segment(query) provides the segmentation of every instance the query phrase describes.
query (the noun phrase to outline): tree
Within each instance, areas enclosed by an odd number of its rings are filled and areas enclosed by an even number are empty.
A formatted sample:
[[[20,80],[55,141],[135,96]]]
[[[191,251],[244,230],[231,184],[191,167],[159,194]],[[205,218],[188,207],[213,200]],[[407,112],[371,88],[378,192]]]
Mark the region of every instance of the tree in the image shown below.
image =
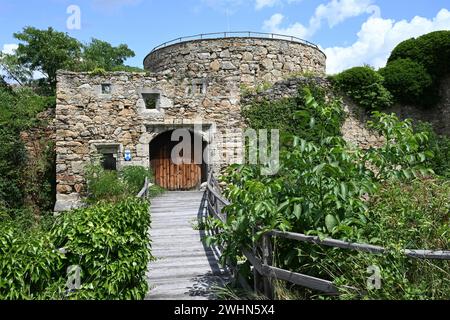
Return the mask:
[[[7,92],[11,92],[11,88],[10,86],[5,80],[3,75],[0,75],[0,90],[3,90]]]
[[[417,38],[409,39],[399,44],[393,51],[388,61],[388,65],[398,59],[409,59],[423,65],[433,77],[435,81],[450,72],[450,66],[448,62],[450,59],[450,31],[435,31]]]
[[[46,78],[45,84],[54,90],[56,87],[56,74],[59,69],[75,69],[75,66],[80,63],[82,45],[78,40],[71,37],[65,33],[56,31],[50,27],[46,30],[40,30],[33,27],[25,27],[21,33],[15,33],[14,37],[22,42],[16,51],[18,62],[24,67],[28,68],[32,71],[40,71]]]
[[[0,68],[7,74],[5,75],[8,80],[12,80],[16,82],[20,85],[24,85],[28,83],[32,78],[32,72],[27,68],[19,62],[18,56],[15,54],[8,54],[0,52]]]
[[[437,104],[440,99],[439,90],[442,78],[450,73],[450,67],[448,61],[450,61],[450,31],[435,31],[417,38],[409,39],[401,43],[393,50],[387,64],[385,73],[390,79],[391,84],[389,89],[393,90],[394,86],[398,86],[395,93],[397,100],[404,101],[406,83],[399,80],[400,74],[394,74],[399,71],[402,77],[407,77],[409,82],[413,87],[416,92],[421,91],[425,93],[421,99],[417,100],[418,104],[429,107]],[[429,80],[424,71],[431,77],[432,83],[428,84]],[[412,62],[406,63],[405,58]],[[418,79],[413,79],[415,73]],[[422,87],[417,90],[418,85]],[[411,63],[415,63],[414,68]],[[417,64],[423,67],[418,67]]]
[[[373,109],[380,109],[388,107],[392,104],[392,94],[383,86],[384,78],[369,66],[363,66],[361,67],[356,67],[346,70],[332,78],[332,80],[338,89],[350,97],[360,106],[368,110]]]
[[[107,71],[113,71],[119,68],[124,67],[124,63],[126,59],[135,56],[135,52],[130,49],[127,45],[121,43],[118,47],[113,47],[110,43],[93,38],[90,43],[84,46],[83,57],[83,64],[82,69],[85,71],[90,71],[96,68],[101,68]]]
[[[383,76],[385,80],[385,86],[396,98],[399,102],[406,103],[427,104],[428,100],[428,93],[432,91],[431,87],[433,83],[432,78],[427,71],[424,66],[409,59],[397,59],[390,63],[384,68],[379,71]]]

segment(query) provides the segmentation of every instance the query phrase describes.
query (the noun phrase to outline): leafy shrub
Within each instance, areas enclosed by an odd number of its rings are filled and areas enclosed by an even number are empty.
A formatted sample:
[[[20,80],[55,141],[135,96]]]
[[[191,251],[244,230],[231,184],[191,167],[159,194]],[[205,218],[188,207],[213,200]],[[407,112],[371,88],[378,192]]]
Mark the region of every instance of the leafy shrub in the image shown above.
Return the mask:
[[[93,165],[86,168],[86,177],[88,189],[88,202],[93,203],[101,201],[117,202],[129,195],[128,191],[127,186],[123,180],[119,179],[118,173],[115,171],[104,170],[100,165]]]
[[[52,225],[49,231],[40,228],[25,232],[11,222],[1,222],[0,229],[0,299],[142,299],[148,291],[146,276],[147,264],[151,258],[148,231],[150,225],[149,204],[133,197],[114,204],[99,204],[89,208],[77,210],[59,217]],[[71,266],[79,266],[81,270],[81,288],[73,292],[67,292],[66,285],[68,278],[67,270]],[[60,252],[58,248],[64,248],[65,254]]]
[[[274,101],[266,100],[260,101],[256,101],[252,104],[243,108],[242,113],[247,122],[248,126],[256,130],[265,129],[278,129],[284,134],[293,134],[300,138],[312,140],[320,139],[320,135],[340,135],[340,126],[343,122],[344,118],[344,111],[335,103],[327,103],[325,89],[315,85],[308,85],[303,88],[300,88],[297,96]],[[313,104],[307,102],[305,93],[309,93],[318,103],[326,104],[326,108],[320,110]]]
[[[36,116],[49,107],[55,106],[56,102],[55,97],[46,97],[40,96],[33,92],[30,88],[24,87],[12,92],[0,88],[0,125],[13,129],[17,132],[22,131],[39,124],[39,121]]]
[[[56,249],[51,236],[47,233],[37,230],[26,232],[21,228],[12,222],[7,222],[3,221],[0,226],[0,299],[18,300],[27,299],[38,299],[41,292],[45,291],[48,284],[54,282],[59,276],[58,271],[62,269],[63,265],[63,257]]]
[[[77,210],[69,214],[64,215],[58,227],[51,233],[57,246],[67,250],[65,261],[67,266],[74,265],[80,266],[82,271],[82,288],[68,297],[79,299],[143,299],[148,290],[145,274],[150,257],[148,232],[150,224],[148,203],[134,198],[128,198],[116,204],[104,204],[85,209]]]
[[[360,106],[368,110],[377,109],[382,109],[388,107],[392,104],[392,95],[384,86],[384,80],[382,76],[370,67],[365,66],[363,67],[355,67],[347,70],[333,77],[332,80],[337,88],[338,89],[350,97]]]
[[[446,136],[440,136],[436,134],[432,127],[429,123],[419,122],[415,129],[418,132],[424,132],[428,137],[428,141],[425,149],[430,151],[433,153],[433,157],[429,159],[427,165],[437,174],[446,178],[450,178],[450,138]]]
[[[89,194],[87,199],[89,203],[95,203],[100,201],[117,202],[125,198],[137,195],[144,185],[145,178],[148,178],[150,182],[154,180],[150,170],[140,166],[127,166],[118,172],[105,170],[99,165],[91,165],[86,168],[86,176]],[[160,194],[165,191],[157,186],[152,186],[149,190],[150,197],[152,197]]]
[[[149,170],[143,167],[139,166],[130,166],[123,168],[119,174],[120,176],[127,185],[130,193],[134,194],[138,194],[142,188],[145,182],[145,177],[152,181],[152,178]]]
[[[450,60],[450,31],[446,30],[429,33],[420,37],[407,40],[399,44],[393,51],[388,60],[388,65],[398,59],[409,59],[424,66],[433,77],[434,79],[438,79],[450,72],[450,67],[448,63]]]
[[[396,97],[396,99],[403,103],[416,103],[423,104],[427,103],[427,96],[428,92],[431,88],[433,82],[431,77],[422,65],[409,59],[397,59],[379,71],[384,76],[386,88]]]
[[[412,177],[425,176],[431,174],[428,166],[428,162],[434,155],[432,151],[426,148],[428,145],[429,137],[426,132],[417,132],[415,131],[411,120],[399,121],[398,117],[394,114],[386,114],[374,111],[373,116],[374,120],[368,122],[369,127],[377,131],[386,140],[381,148],[371,148],[366,156],[366,161],[374,166],[376,172],[376,178],[381,181],[385,181],[394,178],[403,179],[401,178],[411,179]]]
[[[366,291],[365,299],[443,299],[447,300],[450,296],[450,281],[448,277],[450,270],[450,264],[446,261],[412,259],[407,257],[399,251],[404,248],[415,248],[448,250],[450,199],[448,195],[450,191],[450,183],[426,178],[405,183],[391,182],[384,185],[376,195],[370,200],[368,221],[363,230],[365,238],[371,239],[371,243],[389,248],[392,253],[384,256],[370,255],[363,253],[352,253],[340,251],[329,252],[325,259],[321,259],[318,268],[329,270],[329,274],[339,285],[355,286],[362,291]],[[367,267],[376,266],[381,269],[382,285],[381,290],[366,290]],[[344,290],[345,294],[340,298],[345,299],[362,298],[354,293]]]
[[[13,209],[21,208],[24,204],[24,194],[28,194],[27,190],[24,190],[25,185],[24,181],[31,185],[30,180],[25,179],[25,167],[27,163],[26,149],[20,137],[21,132],[28,129],[33,126],[39,126],[41,122],[37,119],[36,115],[55,103],[54,97],[41,97],[37,95],[29,88],[23,88],[13,91],[0,88],[0,144],[2,147],[0,149],[0,207],[7,207]],[[49,206],[47,202],[52,202],[51,196],[47,193],[39,193],[38,197],[43,197],[38,201],[42,206],[43,211]],[[50,199],[42,199],[48,197]]]
[[[0,129],[0,146],[1,144],[0,153],[0,207],[17,208],[23,204],[23,187],[21,179],[22,175],[22,171],[24,167],[26,159],[26,152],[24,144],[16,133],[4,127]]]
[[[430,106],[435,105],[439,100],[439,90],[441,79],[450,73],[450,68],[448,62],[450,59],[450,31],[435,31],[417,38],[413,38],[400,43],[392,52],[387,64],[387,69],[393,69],[389,75],[391,80],[390,89],[398,88],[399,93],[398,100],[403,100],[406,93],[405,87],[395,75],[394,72],[397,71],[401,73],[403,80],[414,86],[414,93],[424,92],[424,96],[419,101],[419,105]],[[421,66],[428,72],[428,77],[419,67],[406,64],[405,62],[396,62],[399,60],[405,60],[405,58]],[[430,75],[432,80],[432,85],[426,86],[429,82]],[[404,69],[408,67],[413,67],[413,70]],[[417,79],[414,79],[414,73]]]
[[[385,281],[382,291],[367,294],[367,298],[393,297],[403,299],[422,297],[441,298],[448,285],[443,282],[431,282],[434,294],[428,295],[423,285],[429,280],[442,278],[442,272],[433,270],[430,263],[413,261],[399,254],[401,249],[429,244],[425,248],[442,249],[449,245],[442,242],[448,235],[448,187],[440,187],[414,191],[403,189],[413,183],[420,186],[415,180],[431,176],[432,172],[426,167],[433,153],[426,149],[429,139],[427,133],[414,131],[411,121],[400,121],[396,116],[375,112],[371,126],[385,136],[386,140],[382,147],[364,152],[358,149],[351,149],[340,136],[331,134],[338,130],[330,130],[316,122],[318,139],[307,140],[293,136],[280,152],[280,171],[274,176],[261,175],[261,167],[248,165],[232,165],[222,178],[228,184],[223,193],[232,203],[224,209],[228,216],[226,223],[213,219],[208,222],[208,228],[218,228],[223,231],[215,236],[207,237],[205,241],[220,244],[224,248],[222,260],[233,263],[241,262],[241,270],[249,271],[248,264],[242,256],[242,248],[250,249],[265,231],[276,229],[364,243],[381,244],[393,250],[386,256],[372,255],[279,239],[274,241],[274,264],[278,267],[334,281],[338,285],[356,286],[362,290],[366,290],[368,266],[380,266]],[[306,93],[307,110],[316,110],[308,115],[325,113],[327,105],[316,101],[310,94]],[[338,126],[338,113],[332,113],[330,118],[319,119]],[[427,230],[427,225],[435,219],[444,222],[434,230]],[[438,194],[431,205],[427,200],[434,192]],[[407,202],[410,197],[424,202],[419,206],[411,201]],[[423,269],[429,273],[421,279],[417,276]],[[346,298],[355,298],[355,292],[347,292]],[[391,202],[389,207],[380,200],[385,198]],[[402,197],[397,197],[396,188],[401,188]],[[409,207],[416,205],[415,211],[408,213]],[[426,211],[421,218],[416,217],[420,211]],[[304,121],[303,126],[311,125],[310,121]],[[305,292],[304,296],[311,297],[313,293]]]

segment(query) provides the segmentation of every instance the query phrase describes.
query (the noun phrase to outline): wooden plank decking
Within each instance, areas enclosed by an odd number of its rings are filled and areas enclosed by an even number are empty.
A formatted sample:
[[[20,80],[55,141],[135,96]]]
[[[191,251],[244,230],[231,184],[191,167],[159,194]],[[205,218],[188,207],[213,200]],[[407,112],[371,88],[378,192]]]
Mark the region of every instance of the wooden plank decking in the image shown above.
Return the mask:
[[[152,253],[158,260],[150,263],[147,275],[150,289],[147,299],[152,300],[197,300],[216,299],[211,289],[214,286],[221,286],[228,278],[228,273],[218,265],[218,255],[217,251],[204,245],[201,240],[206,232],[193,229],[200,219],[204,218],[206,211],[202,192],[168,192],[163,195],[153,199],[151,207],[152,223],[150,234],[152,241]]]

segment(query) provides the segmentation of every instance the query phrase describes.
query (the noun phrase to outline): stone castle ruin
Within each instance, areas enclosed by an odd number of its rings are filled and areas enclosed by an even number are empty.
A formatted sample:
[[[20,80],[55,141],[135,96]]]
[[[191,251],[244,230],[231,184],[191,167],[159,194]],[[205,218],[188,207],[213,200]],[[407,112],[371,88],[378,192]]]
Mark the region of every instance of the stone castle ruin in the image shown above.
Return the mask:
[[[146,72],[138,73],[117,72],[103,73],[79,73],[60,71],[57,77],[57,102],[54,128],[56,132],[57,174],[57,202],[54,211],[65,211],[80,206],[86,190],[85,167],[99,158],[105,169],[118,170],[129,165],[138,165],[153,169],[156,183],[169,190],[190,190],[199,188],[206,179],[209,169],[217,172],[228,164],[243,160],[237,149],[242,151],[244,122],[241,116],[241,108],[249,103],[248,88],[271,88],[257,94],[259,98],[277,99],[294,95],[308,80],[325,87],[326,56],[316,45],[293,37],[255,33],[240,34],[226,33],[178,39],[155,48],[143,61]],[[397,113],[400,118],[409,118],[431,122],[438,134],[450,135],[450,77],[443,81],[441,91],[442,101],[435,110],[424,110],[411,106],[397,105],[385,111]],[[344,106],[348,114],[342,129],[345,140],[364,148],[381,145],[383,139],[366,129],[367,114],[348,100]],[[190,164],[173,163],[171,152],[182,137],[177,142],[171,141],[178,128],[189,132],[192,148],[201,148],[205,157]],[[205,161],[218,156],[219,161]],[[306,73],[317,77],[301,77]]]
[[[215,37],[207,39],[197,39],[165,44],[153,50],[144,60],[145,73],[114,72],[105,74],[79,73],[60,71],[57,78],[57,103],[55,120],[57,164],[57,202],[55,211],[65,211],[79,206],[84,192],[86,191],[84,169],[96,157],[101,156],[104,168],[115,170],[128,165],[137,165],[154,168],[157,183],[170,190],[187,190],[199,187],[207,176],[207,166],[198,164],[177,166],[170,162],[170,150],[173,146],[170,133],[176,129],[183,128],[193,130],[195,125],[200,128],[202,147],[208,146],[209,152],[227,152],[222,141],[227,139],[241,145],[241,136],[229,129],[244,128],[244,122],[240,115],[241,103],[241,92],[243,87],[256,87],[262,84],[274,84],[287,78],[293,74],[306,72],[324,76],[326,68],[326,56],[316,45],[291,37],[276,37],[272,35],[258,35],[254,37],[250,35],[242,37]],[[216,170],[227,163],[218,163],[212,169]],[[222,139],[216,139],[219,134]]]

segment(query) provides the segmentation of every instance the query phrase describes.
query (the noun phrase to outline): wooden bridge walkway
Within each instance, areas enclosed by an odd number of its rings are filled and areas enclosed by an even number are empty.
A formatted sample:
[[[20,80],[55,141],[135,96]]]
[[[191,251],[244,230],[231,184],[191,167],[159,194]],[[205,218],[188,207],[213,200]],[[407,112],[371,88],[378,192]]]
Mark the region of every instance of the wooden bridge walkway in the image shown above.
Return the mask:
[[[151,300],[199,300],[216,299],[211,289],[215,286],[222,286],[228,279],[228,273],[218,265],[218,253],[215,249],[206,247],[201,240],[206,232],[195,227],[207,216],[204,192],[168,192],[154,199],[151,206],[152,226],[150,233],[152,244],[152,253],[158,259],[150,263],[147,275],[150,291],[146,299]]]

